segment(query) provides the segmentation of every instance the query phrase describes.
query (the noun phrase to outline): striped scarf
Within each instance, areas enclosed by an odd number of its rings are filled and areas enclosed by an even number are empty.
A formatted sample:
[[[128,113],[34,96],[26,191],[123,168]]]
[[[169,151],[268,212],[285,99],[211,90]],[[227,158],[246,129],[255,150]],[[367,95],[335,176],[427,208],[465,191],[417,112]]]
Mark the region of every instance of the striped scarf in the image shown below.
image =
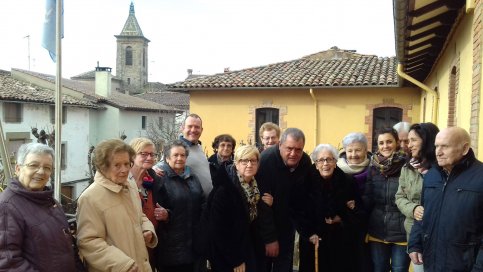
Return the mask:
[[[387,177],[394,175],[399,172],[402,167],[406,161],[406,154],[403,150],[399,150],[394,152],[390,157],[384,157],[379,151],[372,156],[370,165],[377,169],[383,175]]]

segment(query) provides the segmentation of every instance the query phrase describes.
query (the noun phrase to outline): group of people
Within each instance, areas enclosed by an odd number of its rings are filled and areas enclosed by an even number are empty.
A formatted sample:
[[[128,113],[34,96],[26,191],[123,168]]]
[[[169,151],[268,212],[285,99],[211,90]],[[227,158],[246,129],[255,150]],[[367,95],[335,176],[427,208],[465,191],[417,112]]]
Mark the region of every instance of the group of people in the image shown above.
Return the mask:
[[[162,161],[156,164],[157,151],[153,142],[145,138],[135,138],[128,144],[116,139],[106,140],[98,144],[94,150],[93,162],[97,170],[93,182],[78,198],[76,242],[73,238],[60,204],[52,198],[52,191],[46,186],[53,169],[53,149],[35,142],[23,145],[17,153],[16,175],[5,192],[0,194],[0,270],[21,271],[77,271],[81,265],[89,271],[119,271],[202,272],[206,271],[265,272],[293,272],[295,234],[299,234],[299,271],[408,271],[411,260],[415,271],[483,271],[483,166],[473,153],[469,134],[463,129],[454,127],[441,130],[432,123],[398,124],[393,128],[382,128],[376,133],[377,146],[373,153],[368,150],[368,141],[363,133],[351,132],[342,139],[342,151],[329,144],[318,144],[310,154],[305,153],[305,135],[299,128],[287,128],[282,132],[276,124],[266,123],[261,126],[259,133],[262,146],[243,145],[237,147],[235,139],[230,134],[219,134],[212,143],[214,154],[207,159],[199,140],[203,130],[201,117],[191,113],[183,122],[179,139],[167,143],[163,150]],[[73,240],[77,245],[78,253],[74,251]]]

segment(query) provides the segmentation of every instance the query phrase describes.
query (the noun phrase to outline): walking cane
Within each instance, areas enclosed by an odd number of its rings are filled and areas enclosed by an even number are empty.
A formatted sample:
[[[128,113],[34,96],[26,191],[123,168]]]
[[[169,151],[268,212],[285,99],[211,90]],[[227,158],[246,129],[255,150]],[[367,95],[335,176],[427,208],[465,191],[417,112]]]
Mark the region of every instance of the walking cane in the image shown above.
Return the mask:
[[[315,272],[319,272],[318,265],[318,251],[317,244],[314,244],[315,260]]]

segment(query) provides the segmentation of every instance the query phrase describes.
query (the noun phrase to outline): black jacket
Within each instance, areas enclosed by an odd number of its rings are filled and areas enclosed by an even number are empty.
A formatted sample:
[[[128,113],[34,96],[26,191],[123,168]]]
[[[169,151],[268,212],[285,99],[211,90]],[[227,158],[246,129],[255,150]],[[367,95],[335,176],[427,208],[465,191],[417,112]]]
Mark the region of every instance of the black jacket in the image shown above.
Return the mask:
[[[369,166],[368,177],[364,193],[362,197],[368,216],[368,234],[375,238],[389,242],[406,242],[406,234],[404,226],[405,217],[398,208],[395,202],[395,197],[399,184],[400,168],[397,172],[390,176],[385,176],[374,166]]]
[[[252,222],[250,222],[249,215],[248,201],[240,182],[233,164],[229,164],[226,168],[221,166],[214,182],[214,187],[210,196],[211,200],[209,212],[209,219],[210,255],[209,259],[212,265],[214,271],[233,271],[234,268],[246,262],[247,267],[247,271],[252,271],[254,262],[254,251],[255,227],[258,222],[257,218]],[[257,207],[258,211],[267,207],[260,198]]]
[[[256,177],[261,195],[268,193],[273,196],[273,204],[268,214],[260,214],[263,218],[267,219],[263,225],[264,229],[260,230],[263,243],[267,244],[282,239],[286,239],[292,236],[294,231],[293,216],[292,212],[294,205],[294,193],[301,189],[302,184],[298,182],[305,176],[311,164],[311,160],[307,154],[303,153],[301,160],[295,170],[291,172],[284,162],[280,154],[280,150],[278,145],[264,150],[261,155],[259,170]]]
[[[190,168],[187,166],[183,176],[179,176],[170,168],[168,164],[164,164],[163,167],[165,174],[158,183],[154,185],[153,192],[156,202],[168,210],[169,218],[166,222],[160,221],[157,228],[158,244],[155,250],[156,260],[157,266],[171,266],[192,263],[196,258],[193,247],[193,236],[199,222],[202,208],[205,201],[202,188],[199,179],[194,175],[190,173]]]
[[[408,252],[423,252],[424,271],[483,271],[483,174],[483,164],[475,158],[473,151],[471,149],[459,164],[455,165],[449,176],[438,166],[434,165],[424,177],[422,197],[422,204],[424,208],[424,216],[422,221],[416,221],[412,229],[408,246]]]
[[[357,194],[354,183],[356,183],[351,176],[344,173],[340,168],[336,167],[330,180],[323,180],[315,166],[312,166],[306,179],[307,193],[305,194],[308,226],[302,228],[304,232],[302,236],[310,237],[311,235],[316,234],[324,240],[327,235],[330,235],[334,228],[343,228],[344,235],[339,238],[343,239],[355,239],[356,229],[360,228],[364,218],[364,212],[360,202],[360,198]],[[343,224],[329,225],[325,223],[325,218],[333,218],[337,215],[341,217]],[[350,200],[356,200],[356,208],[352,210],[348,208],[346,204]],[[302,203],[305,199],[298,199],[296,203]]]

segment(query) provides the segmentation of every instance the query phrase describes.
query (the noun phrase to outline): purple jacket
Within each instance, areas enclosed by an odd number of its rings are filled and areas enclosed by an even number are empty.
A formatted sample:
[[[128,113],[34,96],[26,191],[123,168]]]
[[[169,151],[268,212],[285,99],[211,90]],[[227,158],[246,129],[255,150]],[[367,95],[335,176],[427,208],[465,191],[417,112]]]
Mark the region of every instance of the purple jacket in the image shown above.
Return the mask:
[[[7,189],[0,194],[0,271],[60,271],[64,272],[75,271],[75,262],[72,241],[66,217],[60,205],[53,199],[51,190],[33,191],[27,190],[14,178]]]

